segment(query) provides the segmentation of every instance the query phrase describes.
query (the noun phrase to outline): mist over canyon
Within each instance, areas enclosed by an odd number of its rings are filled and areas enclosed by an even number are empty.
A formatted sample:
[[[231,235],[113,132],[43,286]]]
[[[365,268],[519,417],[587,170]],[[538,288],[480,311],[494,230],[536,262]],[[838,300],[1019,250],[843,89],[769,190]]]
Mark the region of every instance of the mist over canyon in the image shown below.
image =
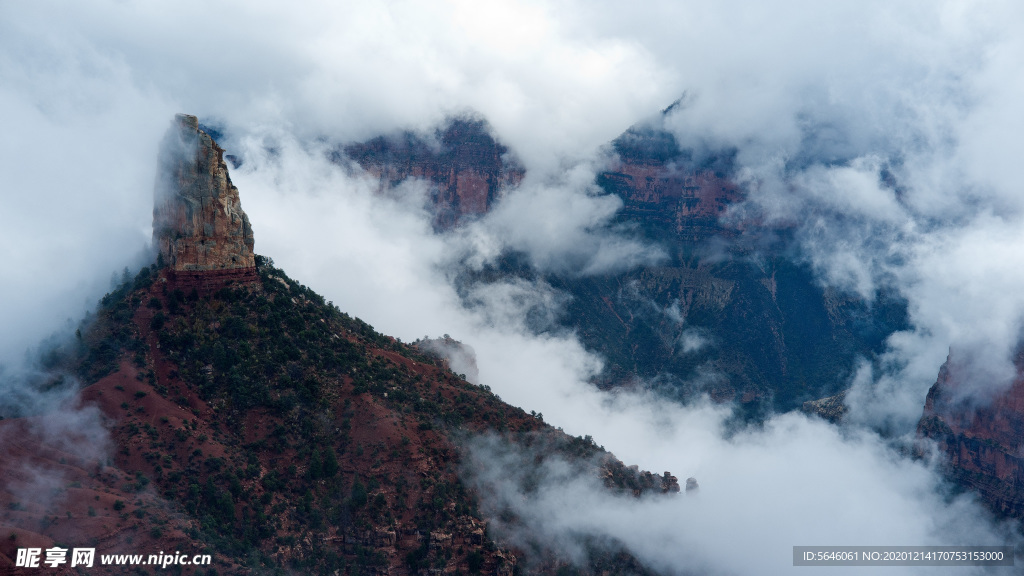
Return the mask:
[[[180,224],[187,211],[154,213],[154,182],[167,182],[168,125],[176,113],[194,114],[219,178],[236,190],[228,223],[195,212],[196,233],[232,242],[188,244],[192,267],[160,262],[185,275],[228,253],[241,260],[232,282],[283,286],[297,302],[336,306],[345,319],[316,310],[375,357],[388,357],[410,382],[436,381],[439,406],[476,406],[466,436],[445,436],[431,459],[453,463],[444,473],[460,515],[463,488],[481,516],[451,533],[473,547],[478,527],[499,547],[476,560],[452,559],[452,569],[512,567],[503,550],[514,550],[523,573],[563,568],[597,572],[594,557],[642,574],[789,574],[794,545],[1019,545],[1021,509],[1020,338],[1024,299],[1024,193],[1013,167],[1021,155],[1024,13],[1013,3],[790,2],[648,3],[444,2],[312,3],[286,8],[269,3],[39,3],[0,6],[0,98],[9,119],[1,141],[0,409],[6,421],[62,409],[61,426],[33,428],[44,440],[72,435],[92,447],[87,459],[114,458],[127,435],[93,408],[77,409],[77,380],[53,386],[39,358],[86,329],[103,294],[150,290],[136,276],[170,248],[159,227]],[[18,502],[89,475],[68,470],[63,477],[22,474],[2,489]],[[550,427],[580,440],[514,442],[491,433],[495,420],[523,435]],[[153,296],[170,318],[174,291],[144,295],[134,320],[148,334]],[[403,552],[393,564],[414,574],[420,560],[408,561],[399,528],[384,545]],[[199,314],[203,292],[183,289],[182,314]],[[340,468],[369,466],[337,442]],[[675,478],[696,478],[700,490],[672,492]],[[440,563],[443,533],[423,540]],[[436,432],[419,430],[409,438],[428,447]],[[940,568],[891,567],[892,573],[936,573]],[[366,404],[404,410],[385,394]],[[111,469],[131,477],[134,455]],[[173,378],[155,363],[154,379]]]

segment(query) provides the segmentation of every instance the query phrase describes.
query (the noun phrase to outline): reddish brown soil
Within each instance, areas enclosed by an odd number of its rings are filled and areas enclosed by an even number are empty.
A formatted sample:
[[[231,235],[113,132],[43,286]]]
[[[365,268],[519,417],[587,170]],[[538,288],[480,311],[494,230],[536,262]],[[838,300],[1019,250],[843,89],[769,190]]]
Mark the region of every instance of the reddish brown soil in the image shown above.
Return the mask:
[[[46,419],[52,416],[0,420],[0,546],[0,574],[20,574],[13,566],[17,549],[28,547],[95,547],[98,554],[115,553],[150,554],[177,550],[198,553],[202,546],[184,534],[193,523],[178,513],[155,493],[151,485],[137,491],[129,487],[136,483],[136,476],[123,470],[132,469],[120,464],[116,467],[107,465],[113,449],[95,445],[96,436],[70,434]],[[83,405],[88,406],[94,397],[102,407],[113,406],[111,413],[120,410],[115,404],[121,396],[127,397],[136,387],[114,390],[116,386],[130,383],[125,373],[118,372],[98,382],[83,394]],[[117,574],[119,569],[95,565],[90,573]],[[62,571],[45,568],[55,574],[72,573],[69,569]],[[24,569],[24,574],[37,573],[39,569]],[[160,525],[160,533],[155,535],[150,530]],[[147,397],[147,403],[155,412],[154,402]],[[115,510],[115,503],[121,501],[123,509]]]
[[[204,402],[193,385],[182,380],[175,364],[166,356],[150,323],[158,312],[147,304],[156,298],[167,311],[172,287],[181,280],[161,274],[148,290],[135,294],[134,330],[145,343],[146,354],[122,357],[117,370],[80,391],[77,410],[99,412],[100,434],[76,435],[50,425],[41,417],[0,420],[0,512],[0,574],[10,569],[18,547],[62,545],[97,547],[97,554],[120,553],[154,554],[161,551],[204,552],[195,520],[183,511],[183,486],[202,485],[214,476],[210,460],[221,459],[223,469],[248,470],[255,454],[259,469],[251,476],[238,476],[245,497],[235,500],[236,519],[241,520],[258,501],[264,501],[257,510],[283,509],[275,537],[263,541],[264,552],[285,565],[310,553],[309,527],[289,511],[295,510],[294,491],[265,489],[264,481],[271,472],[315,490],[328,487],[327,479],[309,480],[309,462],[298,456],[305,442],[292,431],[282,434],[289,424],[264,408],[253,408],[228,419],[225,406]],[[327,426],[326,439],[345,438],[336,454],[342,486],[366,483],[369,501],[383,501],[394,521],[326,527],[319,534],[342,555],[368,549],[385,556],[390,574],[407,574],[406,556],[428,542],[431,551],[446,550],[449,568],[468,573],[467,552],[484,551],[484,573],[510,574],[516,557],[507,550],[485,546],[485,525],[466,510],[457,511],[459,498],[450,491],[459,485],[459,452],[450,431],[431,425],[382,393],[357,392],[349,376],[340,376],[330,383],[330,409],[320,426]],[[499,423],[509,432],[554,431],[535,418],[459,378],[441,365],[421,362],[400,353],[397,342],[373,344],[353,332],[342,335],[365,349],[371,364],[376,359],[410,376],[404,394],[471,410],[463,426],[467,431],[484,431]],[[436,502],[435,486],[450,487],[443,505],[453,519],[445,531],[421,532],[416,525],[424,503]],[[215,565],[220,572],[239,567],[229,559],[215,554]],[[50,483],[35,490],[25,489],[42,478]],[[116,501],[124,502],[121,510],[113,509]]]

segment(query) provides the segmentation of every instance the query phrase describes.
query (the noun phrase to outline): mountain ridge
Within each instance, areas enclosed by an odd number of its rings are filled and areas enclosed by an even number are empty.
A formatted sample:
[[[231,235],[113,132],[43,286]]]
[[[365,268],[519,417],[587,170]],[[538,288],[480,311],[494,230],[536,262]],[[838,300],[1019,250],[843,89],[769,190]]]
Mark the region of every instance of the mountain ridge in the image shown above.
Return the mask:
[[[71,337],[44,353],[36,380],[23,385],[41,395],[58,388],[77,399],[62,412],[65,428],[53,423],[53,412],[27,417],[11,412],[0,420],[0,437],[22,436],[22,448],[8,447],[0,466],[0,526],[11,535],[0,543],[0,567],[27,574],[33,570],[13,568],[16,548],[93,545],[102,553],[146,554],[175,549],[213,554],[213,568],[183,568],[194,574],[245,574],[286,569],[328,574],[514,573],[520,565],[542,574],[567,569],[569,560],[545,553],[512,550],[491,538],[477,506],[480,496],[467,487],[461,476],[461,436],[491,432],[510,442],[543,445],[536,458],[561,458],[628,498],[680,492],[672,474],[656,475],[628,467],[587,438],[573,438],[453,373],[442,360],[378,332],[288,276],[269,259],[253,254],[251,268],[243,257],[252,244],[241,207],[214,140],[176,155],[170,193],[159,180],[157,200],[184,207],[172,226],[153,226],[163,258],[132,276],[128,272]],[[594,549],[582,573],[607,570],[650,573],[615,546]],[[179,174],[204,173],[228,196],[223,203],[195,203],[194,189]],[[185,129],[205,143],[194,116],[177,116],[169,134]],[[50,490],[21,491],[12,481],[27,477],[46,483]],[[207,220],[229,222],[229,250],[211,250],[224,231]],[[210,157],[219,160],[212,173],[202,168]],[[107,566],[97,573],[120,573],[120,568]],[[154,210],[154,219],[164,218],[168,211]],[[75,420],[91,414],[87,425]],[[94,435],[76,438],[82,429]]]

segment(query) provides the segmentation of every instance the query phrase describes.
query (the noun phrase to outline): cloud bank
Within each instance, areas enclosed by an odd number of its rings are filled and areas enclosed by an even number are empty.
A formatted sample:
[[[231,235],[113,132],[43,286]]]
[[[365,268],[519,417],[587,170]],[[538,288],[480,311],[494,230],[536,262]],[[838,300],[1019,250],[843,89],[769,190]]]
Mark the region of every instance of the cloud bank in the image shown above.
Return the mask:
[[[475,439],[469,450],[470,482],[486,495],[481,507],[493,520],[496,534],[527,549],[538,545],[566,560],[579,560],[582,542],[588,537],[614,541],[633,553],[648,567],[665,574],[778,574],[791,572],[794,541],[806,545],[918,545],[948,545],[1012,540],[1011,527],[992,525],[968,497],[951,498],[935,490],[936,472],[896,456],[876,435],[856,433],[845,435],[823,422],[792,413],[772,420],[764,430],[723,439],[719,433],[727,412],[708,405],[662,411],[639,405],[623,406],[626,412],[649,410],[674,423],[640,451],[656,451],[659,462],[695,469],[700,491],[669,495],[649,495],[641,498],[613,495],[595,478],[581,475],[562,462],[549,460],[537,471],[535,453],[488,437]],[[970,568],[894,567],[885,570],[897,574],[972,573]],[[877,568],[843,568],[857,574],[877,573]],[[523,490],[527,473],[535,490]]]

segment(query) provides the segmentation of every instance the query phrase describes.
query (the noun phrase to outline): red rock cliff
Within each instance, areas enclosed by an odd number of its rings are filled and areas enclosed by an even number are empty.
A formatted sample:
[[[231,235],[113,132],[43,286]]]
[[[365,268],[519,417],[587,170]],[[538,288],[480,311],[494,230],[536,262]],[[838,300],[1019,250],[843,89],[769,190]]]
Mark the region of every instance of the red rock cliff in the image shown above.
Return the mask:
[[[186,275],[211,271],[234,271],[235,275],[254,269],[253,234],[249,221],[240,204],[238,189],[231,182],[223,156],[224,152],[210,136],[200,128],[196,116],[178,114],[160,147],[154,207],[154,242],[164,263],[175,273],[182,272]]]
[[[388,137],[381,136],[362,143],[351,144],[336,152],[335,159],[339,160],[346,155],[356,161],[363,169],[380,178],[382,191],[409,178],[420,178],[432,184],[430,201],[435,213],[435,227],[445,229],[456,225],[464,218],[485,214],[499,200],[505,188],[517,185],[524,177],[524,169],[506,147],[491,135],[489,126],[484,120],[471,117],[452,118],[430,138],[412,133],[405,133]]]
[[[957,483],[978,492],[989,506],[999,514],[1018,517],[1024,516],[1024,379],[1021,375],[1022,358],[1017,358],[1018,376],[1010,388],[989,403],[975,406],[971,401],[957,399],[956,391],[964,377],[958,375],[951,356],[941,368],[936,382],[928,392],[923,416],[918,425],[918,433],[922,436],[934,440],[948,458],[948,473]]]
[[[598,176],[597,182],[607,191],[617,194],[623,201],[622,216],[658,225],[686,241],[700,241],[714,235],[732,233],[720,224],[719,218],[731,204],[741,201],[743,197],[739,187],[726,176],[731,162],[726,155],[714,161],[694,161],[692,152],[681,148],[671,133],[664,129],[640,124],[629,129],[611,144],[618,159]]]

